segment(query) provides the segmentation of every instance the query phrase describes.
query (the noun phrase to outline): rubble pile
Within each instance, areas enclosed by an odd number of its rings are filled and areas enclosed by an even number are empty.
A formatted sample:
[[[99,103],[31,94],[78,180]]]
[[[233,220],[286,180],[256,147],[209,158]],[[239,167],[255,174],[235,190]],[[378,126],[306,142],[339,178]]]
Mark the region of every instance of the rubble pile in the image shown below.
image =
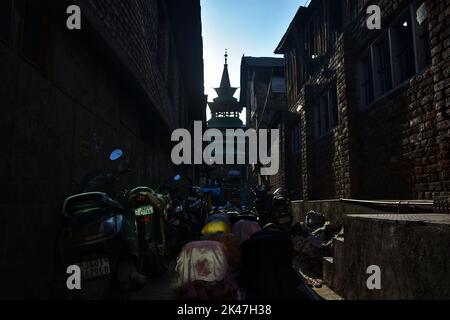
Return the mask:
[[[343,232],[343,226],[340,224],[333,224],[326,220],[325,216],[321,213],[310,211],[307,215],[305,221],[296,223],[293,227],[292,234],[293,247],[295,252],[294,267],[302,273],[305,277],[316,278],[322,278],[322,257],[332,256],[332,251],[333,239]]]

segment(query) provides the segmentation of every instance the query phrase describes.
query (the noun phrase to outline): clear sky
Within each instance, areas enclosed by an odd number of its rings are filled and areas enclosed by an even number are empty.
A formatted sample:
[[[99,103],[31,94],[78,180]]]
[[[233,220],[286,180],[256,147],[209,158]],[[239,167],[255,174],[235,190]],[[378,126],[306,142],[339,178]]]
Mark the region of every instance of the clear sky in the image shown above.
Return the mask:
[[[201,0],[202,9],[205,75],[205,90],[209,101],[216,97],[213,87],[219,86],[223,69],[225,49],[228,49],[229,58],[228,59],[231,84],[236,87],[240,87],[240,64],[242,55],[259,57],[263,56],[270,57],[277,56],[273,52],[283,36],[299,7],[306,4],[308,0]],[[235,96],[239,98],[239,90]]]

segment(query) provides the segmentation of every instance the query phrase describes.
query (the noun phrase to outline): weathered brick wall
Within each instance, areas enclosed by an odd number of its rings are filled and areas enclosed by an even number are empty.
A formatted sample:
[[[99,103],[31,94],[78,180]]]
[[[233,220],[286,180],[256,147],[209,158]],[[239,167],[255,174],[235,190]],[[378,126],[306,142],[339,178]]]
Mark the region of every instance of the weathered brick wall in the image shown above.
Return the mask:
[[[286,142],[287,144],[286,135],[284,117],[283,115],[287,108],[286,104],[286,100],[285,95],[271,92],[269,95],[265,111],[266,114],[265,117],[268,118],[272,117],[272,125],[270,125],[270,128],[278,129],[279,131],[280,142],[279,145],[279,169],[277,174],[269,177],[270,179],[270,183],[274,190],[281,187],[286,187]]]
[[[382,10],[382,30],[367,31],[365,7],[356,19],[348,22],[342,36],[338,39],[335,50],[331,57],[322,61],[320,69],[299,93],[297,103],[289,107],[295,113],[298,107],[302,123],[302,147],[301,162],[304,199],[319,199],[348,197],[372,199],[431,199],[435,196],[448,195],[450,168],[449,97],[449,7],[447,1],[427,0],[432,62],[431,66],[371,104],[367,110],[361,110],[358,104],[357,63],[362,54],[386,28],[411,2],[407,0],[397,1],[377,1]],[[314,138],[314,119],[313,108],[318,102],[319,92],[335,79],[337,83],[340,125],[328,134],[318,139]]]
[[[305,107],[306,101],[305,87],[303,87],[300,92],[298,96],[298,101],[296,105],[289,106],[291,112],[298,112],[300,117],[301,127],[300,129],[301,133],[301,145],[300,164],[299,162],[300,170],[301,184],[302,188],[301,193],[301,198],[305,200],[309,200],[308,191],[309,186],[308,161],[308,157],[309,147],[308,143],[307,143],[313,134],[310,127],[306,123],[307,120]]]
[[[171,100],[168,95],[169,81],[169,68],[178,67],[175,59],[169,61],[171,37],[169,33],[168,21],[162,24],[161,19],[169,20],[167,17],[162,17],[158,15],[168,12],[163,1],[153,0],[79,0],[79,4],[92,25],[96,28],[125,66],[131,72],[147,94],[152,103],[171,127],[176,127],[178,123],[177,118],[176,99]],[[161,33],[160,28],[167,28],[167,34]],[[175,80],[173,72],[170,80]]]
[[[309,199],[340,198],[349,197],[351,193],[349,137],[349,116],[347,102],[347,91],[344,53],[344,38],[340,37],[336,44],[335,52],[323,61],[321,69],[309,80],[301,92],[297,106],[301,106],[300,112],[302,127],[302,161],[303,199]],[[341,124],[324,136],[317,139],[314,133],[314,108],[318,105],[320,97],[324,89],[328,87],[336,82],[338,103],[338,110]]]
[[[429,16],[429,26],[431,42],[432,65],[414,77],[405,84],[395,89],[386,96],[372,104],[368,111],[358,111],[356,95],[352,94],[348,97],[355,114],[355,127],[354,134],[357,139],[355,152],[352,157],[355,161],[357,176],[355,180],[353,196],[361,198],[430,199],[434,196],[447,194],[449,187],[449,115],[448,111],[449,75],[449,48],[448,33],[449,6],[445,6],[445,1],[427,1]],[[360,54],[379,35],[378,31],[368,32],[362,17],[351,29],[352,46],[348,48],[355,62]],[[411,1],[379,1],[383,17],[382,23],[387,26]],[[352,92],[357,92],[354,80]]]

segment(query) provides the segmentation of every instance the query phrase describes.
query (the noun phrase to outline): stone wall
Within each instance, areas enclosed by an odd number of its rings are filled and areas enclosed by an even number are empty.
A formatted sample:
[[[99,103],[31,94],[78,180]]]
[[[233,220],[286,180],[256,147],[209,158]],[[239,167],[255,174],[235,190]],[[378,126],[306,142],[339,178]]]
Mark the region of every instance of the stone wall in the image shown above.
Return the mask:
[[[347,215],[344,220],[345,236],[342,261],[344,269],[343,286],[343,294],[346,299],[357,300],[437,300],[450,298],[450,277],[448,276],[450,264],[450,257],[448,253],[448,244],[450,240],[450,220],[448,215],[406,215],[387,214],[383,215]],[[369,290],[367,286],[367,279],[371,276],[367,272],[367,268],[373,265],[378,266],[380,270],[380,290]]]

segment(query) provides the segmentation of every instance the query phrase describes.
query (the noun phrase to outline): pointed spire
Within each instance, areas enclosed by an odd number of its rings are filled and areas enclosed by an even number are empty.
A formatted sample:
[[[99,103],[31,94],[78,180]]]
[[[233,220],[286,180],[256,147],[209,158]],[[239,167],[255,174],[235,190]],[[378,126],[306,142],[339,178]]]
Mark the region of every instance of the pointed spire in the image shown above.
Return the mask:
[[[225,56],[225,61],[224,68],[220,85],[220,87],[215,89],[219,97],[229,96],[233,96],[237,89],[238,88],[231,87],[231,86],[228,69],[228,54],[227,49],[225,49],[225,53],[224,58]]]
[[[228,51],[226,48],[224,56],[225,60],[223,72],[221,82],[219,88],[214,88],[217,93],[218,97],[214,98],[213,101],[208,103],[212,116],[212,121],[226,117],[235,119],[240,112],[242,112],[242,107],[234,96],[238,88],[232,87],[231,86],[228,69]],[[243,125],[239,124],[239,128]],[[241,123],[242,122],[238,119],[239,123]],[[210,121],[208,125],[211,125]]]

